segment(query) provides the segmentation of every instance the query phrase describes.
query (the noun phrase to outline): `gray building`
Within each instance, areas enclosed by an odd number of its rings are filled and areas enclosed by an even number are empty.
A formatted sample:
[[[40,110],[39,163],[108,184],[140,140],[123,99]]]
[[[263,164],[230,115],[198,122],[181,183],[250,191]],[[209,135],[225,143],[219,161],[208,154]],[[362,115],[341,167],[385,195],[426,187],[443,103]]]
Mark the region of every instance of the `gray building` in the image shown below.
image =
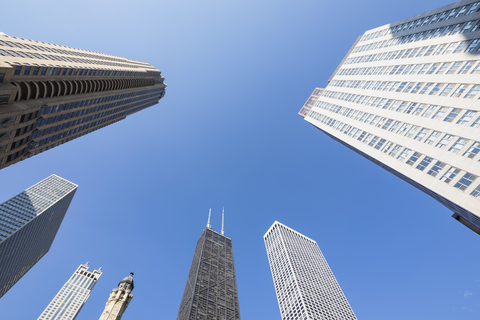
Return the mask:
[[[236,280],[233,253],[232,240],[224,235],[223,228],[221,234],[210,228],[210,216],[209,221],[198,241],[195,250],[194,255],[176,320],[199,320],[203,319],[218,320],[240,320],[240,315]]]
[[[70,204],[77,189],[77,185],[55,175],[54,174],[0,205],[0,298],[48,252]]]
[[[91,291],[102,274],[101,269],[97,270],[89,271],[88,263],[80,265],[68,281],[64,285],[37,320],[74,320],[89,297]]]
[[[304,119],[331,137],[434,198],[454,212],[453,217],[480,235],[480,72],[480,1],[464,0],[390,24],[366,31],[355,43],[329,80],[329,84]]]
[[[117,56],[10,36],[0,33],[0,169],[31,157],[121,120],[132,114],[154,105],[164,96],[166,85],[160,71],[147,63],[128,59]]]
[[[275,221],[264,236],[265,244],[281,314],[283,320],[314,320],[319,319],[342,320],[353,320],[357,319],[320,249],[315,241],[292,229],[280,223]]]

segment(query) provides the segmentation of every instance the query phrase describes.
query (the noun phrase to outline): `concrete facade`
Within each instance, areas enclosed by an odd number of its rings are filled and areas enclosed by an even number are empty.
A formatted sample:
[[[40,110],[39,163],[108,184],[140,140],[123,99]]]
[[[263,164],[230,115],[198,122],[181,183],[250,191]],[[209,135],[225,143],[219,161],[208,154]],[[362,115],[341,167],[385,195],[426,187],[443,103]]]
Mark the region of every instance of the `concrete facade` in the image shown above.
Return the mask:
[[[480,76],[480,1],[465,0],[367,31],[355,43],[329,80],[329,85],[304,119],[333,138],[433,197],[454,212],[453,217],[480,235]]]
[[[38,154],[89,133],[126,118],[130,114],[134,113],[154,105],[164,96],[166,86],[160,71],[147,63],[131,60],[116,56],[9,36],[0,33],[0,169]]]
[[[98,270],[88,271],[88,263],[80,265],[72,276],[64,285],[37,320],[74,320],[89,297],[91,291],[102,274],[101,268]]]
[[[341,320],[353,320],[357,319],[320,249],[315,241],[280,223],[276,220],[264,236],[265,244],[276,292],[282,320],[314,320],[318,319]]]

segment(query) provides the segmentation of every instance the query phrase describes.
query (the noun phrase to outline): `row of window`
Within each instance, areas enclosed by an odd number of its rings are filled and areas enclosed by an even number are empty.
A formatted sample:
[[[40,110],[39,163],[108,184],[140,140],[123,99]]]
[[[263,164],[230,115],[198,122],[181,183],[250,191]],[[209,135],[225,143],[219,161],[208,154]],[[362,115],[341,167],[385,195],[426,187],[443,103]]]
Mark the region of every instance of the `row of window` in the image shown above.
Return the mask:
[[[30,65],[25,63],[23,74],[25,76],[33,75],[34,76],[103,76],[142,76],[146,74],[143,72],[139,72],[116,70],[93,69],[89,68],[83,68],[60,66],[46,65],[42,64],[40,65],[34,64]],[[18,63],[9,64],[15,68],[14,75],[22,75],[22,65]],[[1,49],[0,52],[1,55]]]
[[[387,75],[434,74],[480,74],[480,62],[474,67],[474,66],[477,61],[473,60],[467,61],[445,62],[418,64],[412,64],[388,66],[353,68],[347,68],[341,69],[338,73],[338,75],[380,75],[382,74]]]
[[[462,114],[461,118],[455,123],[461,125],[467,125],[477,113],[477,111],[471,110],[467,110],[456,108],[451,108],[435,105],[431,105],[420,103],[370,96],[325,90],[323,97],[326,97],[354,103],[362,104],[376,108],[414,115],[431,119],[442,120],[448,122],[454,122],[455,118],[461,114]],[[480,116],[470,126],[475,128],[480,127]],[[318,106],[321,102],[317,101],[316,105]]]
[[[61,115],[38,120],[36,126],[38,127],[46,125],[76,117],[93,113],[104,110],[107,110],[89,117],[85,117],[60,125],[51,127],[37,131],[32,134],[32,139],[55,132],[59,130],[80,124],[84,122],[89,121],[109,115],[137,105],[138,104],[131,104],[136,101],[142,100],[153,101],[156,99],[148,99],[156,96],[156,93],[149,95],[116,102],[86,109]],[[128,105],[120,108],[114,108],[122,105]]]
[[[102,103],[114,100],[119,100],[127,98],[135,97],[137,96],[155,92],[159,93],[164,89],[151,89],[149,90],[145,90],[137,92],[128,93],[117,95],[113,95],[105,97],[75,102],[59,105],[52,106],[44,105],[41,110],[40,115],[43,115],[73,109],[95,104]]]
[[[379,37],[389,34],[393,34],[404,31],[447,20],[458,17],[472,14],[479,11],[480,7],[480,2],[476,2],[474,3],[455,8],[439,13],[438,13],[408,22],[398,25],[394,27],[381,30],[369,34],[365,34],[360,40],[360,42]]]
[[[150,99],[150,100],[138,102],[138,103],[123,107],[116,110],[112,110],[112,112],[117,112],[123,110],[123,112],[116,113],[109,117],[100,119],[98,120],[84,125],[44,139],[39,141],[35,143],[34,148],[44,145],[69,136],[74,134],[88,129],[92,127],[109,121],[113,119],[125,116],[139,110],[152,103],[156,102],[155,99]],[[101,114],[96,114],[98,115],[86,117],[79,120],[75,120],[64,124],[60,126],[56,126],[57,130],[61,130],[86,122],[96,119]],[[40,131],[43,132],[36,137],[39,137],[42,135],[51,133],[50,128]]]
[[[480,89],[480,85],[474,84],[439,83],[429,82],[405,82],[397,81],[399,82],[387,81],[357,81],[349,80],[347,81],[344,80],[337,82],[333,86],[345,88],[356,88],[370,90],[385,91],[417,94],[435,95],[458,98],[462,97],[468,99],[473,99],[478,93]],[[323,94],[324,97],[332,94],[332,91],[326,90]]]
[[[375,54],[352,57],[347,59],[344,64],[351,64],[364,63],[376,61],[384,61],[398,59],[403,59],[415,57],[422,57],[440,55],[460,53],[464,52],[465,53],[480,51],[480,38],[467,40],[451,42],[442,44],[419,47],[393,51],[389,51]]]
[[[4,41],[0,40],[0,45],[2,46],[16,48],[38,51],[54,53],[58,54],[71,55],[83,57],[88,57],[98,59],[113,61],[122,62],[126,61],[121,59],[100,55],[91,54],[75,51],[69,51],[61,49],[55,48],[51,48],[40,46],[15,42],[8,41],[4,40]],[[79,48],[75,50],[80,50]]]
[[[451,25],[421,32],[381,41],[368,44],[357,47],[351,53],[362,52],[392,46],[400,45],[408,43],[427,40],[432,39],[439,37],[450,36],[457,34],[457,33],[462,34],[477,31],[480,27],[480,20],[474,20],[466,22]]]
[[[331,127],[336,130],[341,132],[398,160],[411,166],[418,164],[414,167],[421,171],[425,171],[426,167],[430,168],[425,172],[430,176],[435,177],[446,168],[449,168],[445,173],[439,176],[441,181],[449,184],[462,170],[439,161],[427,156],[424,156],[420,153],[362,130],[311,110],[308,116],[321,122]],[[466,172],[460,180],[452,186],[456,188],[465,191],[478,177],[470,173]],[[480,184],[469,194],[480,199]]]
[[[456,137],[453,135],[444,133],[431,129],[406,123],[392,119],[345,107],[340,106],[325,102],[321,102],[318,107],[331,112],[336,113],[351,119],[397,134],[437,147],[444,150],[452,141],[456,141],[447,151],[457,154],[471,141],[461,137]],[[480,142],[475,141],[462,156],[472,159],[480,152]],[[458,109],[453,109],[451,113],[455,114],[450,117],[456,117],[458,114]]]

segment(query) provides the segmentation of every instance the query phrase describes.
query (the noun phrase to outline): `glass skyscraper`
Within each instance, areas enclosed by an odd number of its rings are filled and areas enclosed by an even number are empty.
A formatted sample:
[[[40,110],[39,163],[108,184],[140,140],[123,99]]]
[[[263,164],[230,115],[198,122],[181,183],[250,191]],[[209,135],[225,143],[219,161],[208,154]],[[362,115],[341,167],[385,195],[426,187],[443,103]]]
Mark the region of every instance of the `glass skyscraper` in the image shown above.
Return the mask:
[[[88,271],[88,263],[80,265],[72,276],[64,285],[38,319],[39,320],[74,320],[89,297],[92,289],[102,274],[101,268],[98,270]]]
[[[0,205],[0,298],[48,252],[77,189],[77,185],[55,175],[54,174]]]
[[[160,71],[147,63],[128,59],[117,56],[10,36],[0,33],[0,169],[38,154],[126,118],[129,115],[154,105],[165,95],[165,83]]]
[[[224,235],[213,230],[208,225],[198,240],[190,270],[178,313],[177,320],[199,320],[203,319],[218,320],[240,320],[240,315],[233,254],[232,240]]]
[[[307,121],[334,139],[433,197],[455,213],[453,217],[480,235],[480,34],[480,1],[464,0],[393,23],[369,30],[359,37],[329,80],[328,86],[305,117]]]
[[[281,315],[283,320],[315,320],[319,319],[340,320],[353,320],[357,319],[316,242],[294,230],[276,221],[264,236],[265,243]]]

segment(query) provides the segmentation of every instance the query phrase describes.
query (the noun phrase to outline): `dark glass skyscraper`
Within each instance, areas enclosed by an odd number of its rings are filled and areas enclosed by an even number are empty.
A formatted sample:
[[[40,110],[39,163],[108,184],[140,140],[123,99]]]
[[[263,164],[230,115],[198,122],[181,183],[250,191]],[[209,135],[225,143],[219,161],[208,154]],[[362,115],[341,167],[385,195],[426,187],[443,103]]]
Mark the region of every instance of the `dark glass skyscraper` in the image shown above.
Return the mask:
[[[62,178],[52,175],[21,193],[0,205],[0,298],[48,252],[75,193],[78,186]]]
[[[232,240],[224,235],[211,229],[208,224],[207,228],[203,232],[198,240],[190,270],[178,314],[177,320],[199,320],[203,319],[214,320],[240,320],[240,315],[236,281],[233,255]]]
[[[166,85],[160,71],[147,63],[111,55],[37,41],[8,36],[0,32],[0,169],[38,154],[123,119],[129,115],[154,105],[164,96]]]

